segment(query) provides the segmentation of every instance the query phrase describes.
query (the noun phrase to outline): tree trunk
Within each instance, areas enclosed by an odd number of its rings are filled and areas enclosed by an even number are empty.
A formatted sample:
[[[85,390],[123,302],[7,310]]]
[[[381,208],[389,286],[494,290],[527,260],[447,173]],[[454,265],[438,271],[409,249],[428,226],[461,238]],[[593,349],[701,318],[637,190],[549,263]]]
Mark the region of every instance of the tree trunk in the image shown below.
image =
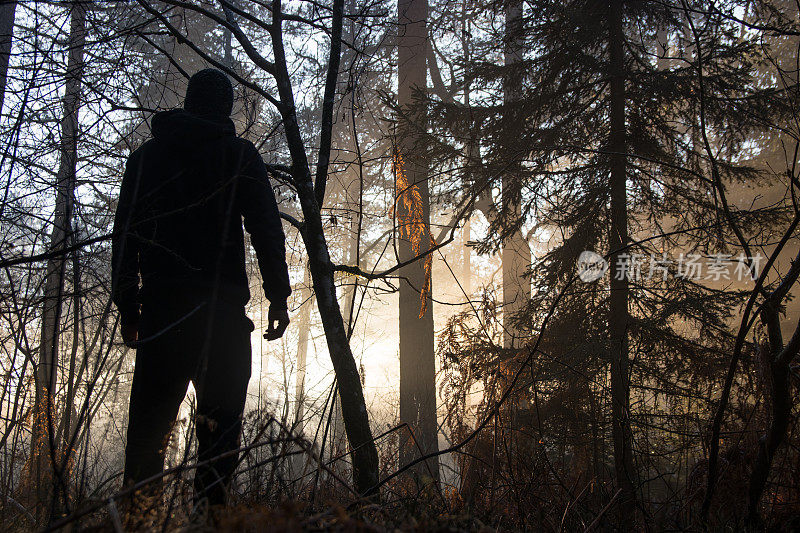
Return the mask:
[[[766,434],[759,441],[758,454],[750,476],[748,498],[748,523],[754,530],[762,528],[758,506],[766,485],[775,454],[785,438],[791,418],[792,405],[790,377],[791,373],[791,362],[797,354],[800,335],[800,323],[788,344],[784,347],[779,316],[779,306],[773,299],[768,299],[761,313],[762,320],[766,325],[769,341],[769,350],[765,357],[769,357],[768,365],[770,383],[769,392],[766,396],[770,411],[770,423]],[[791,282],[791,278],[787,276],[783,283]]]
[[[333,364],[337,379],[345,428],[353,455],[354,483],[359,493],[364,494],[378,482],[378,458],[369,423],[359,374],[350,347],[336,296],[333,271],[323,230],[320,214],[313,196],[310,174],[307,176],[308,183],[301,198],[305,217],[306,233],[305,243],[309,254],[312,279],[329,351]]]
[[[0,111],[2,111],[7,83],[7,75],[11,52],[16,8],[17,4],[17,0],[7,0],[4,2],[0,3]]]
[[[346,445],[343,441],[344,431],[341,409],[341,400],[337,391],[333,398],[330,434],[330,444],[329,449],[332,458],[341,453]],[[356,299],[358,295],[358,279],[354,277],[349,279],[343,291],[342,299],[344,308],[343,319],[346,324],[348,339],[352,339],[353,331],[355,327],[357,310]],[[356,266],[360,268],[360,258],[359,249],[360,239],[359,235],[360,231],[359,213],[351,218],[348,240],[347,264]],[[358,177],[354,177],[348,184],[345,191],[346,201],[352,201],[353,195],[353,186],[359,186]],[[344,163],[348,169],[357,163],[349,161]]]
[[[466,157],[464,163],[463,188],[467,190],[475,185],[475,169],[479,168],[480,152],[477,132],[478,128],[477,122],[473,120],[470,125],[469,137],[466,143]],[[472,291],[472,279],[473,275],[471,257],[472,250],[469,246],[471,235],[471,212],[466,216],[462,229],[462,254],[463,259],[462,268],[462,288],[467,297],[471,297]],[[462,3],[461,21],[462,48],[466,64],[471,61],[471,29],[470,18],[466,13],[467,1]],[[466,109],[471,107],[471,80],[465,80],[463,102]],[[431,53],[432,61],[435,61],[435,56]]]
[[[54,408],[58,371],[59,330],[64,291],[67,255],[57,253],[67,246],[72,236],[71,220],[73,216],[79,125],[78,118],[83,68],[83,60],[85,40],[86,2],[72,2],[69,41],[69,49],[61,127],[60,161],[56,179],[56,202],[49,251],[57,254],[47,261],[44,286],[39,362],[36,372],[36,395],[34,409],[34,424],[32,440],[32,464],[35,469],[35,479],[38,503],[46,506],[53,498],[52,490],[57,483],[64,483],[63,474],[55,469],[58,460],[54,432],[56,425]],[[51,511],[56,511],[55,501]]]
[[[791,410],[790,385],[789,381],[790,371],[788,364],[783,364],[774,357],[770,362],[770,376],[772,388],[770,411],[770,424],[766,434],[759,441],[758,454],[749,481],[748,504],[748,521],[752,527],[760,527],[760,516],[758,508],[769,474],[775,454],[785,437],[791,416]]]
[[[358,205],[358,209],[349,219],[349,233],[347,241],[347,264],[361,267],[360,246],[360,239],[363,211],[363,169],[361,165],[361,156],[355,123],[356,117],[354,88],[348,88],[352,80],[346,80],[341,90],[345,97],[350,97],[349,115],[334,124],[336,135],[343,149],[339,151],[336,158],[338,163],[343,165],[346,184],[343,194],[345,203]],[[347,448],[346,437],[337,382],[337,390],[333,397],[331,420],[329,452],[332,458],[339,455]],[[351,340],[357,317],[358,278],[352,276],[346,284],[342,296],[344,307],[343,319],[346,325],[348,340]],[[344,75],[351,76],[355,58],[354,49],[358,46],[354,20],[346,19],[343,25],[343,42],[353,43],[342,50],[342,64],[346,70]],[[345,0],[344,9],[346,14],[355,12],[355,0]]]
[[[462,288],[467,298],[471,298],[472,290],[472,279],[471,248],[468,246],[471,238],[471,217],[467,215],[462,228],[462,278],[460,281]]]
[[[292,160],[292,173],[304,217],[303,239],[309,258],[309,267],[326,340],[338,383],[346,431],[353,456],[353,472],[355,488],[360,494],[367,494],[378,482],[378,454],[372,435],[360,378],[349,343],[336,294],[333,265],[330,256],[322,222],[320,206],[317,201],[304,143],[297,119],[292,86],[283,43],[281,24],[282,20],[280,0],[274,0],[273,5],[273,22],[275,30],[273,37],[273,50],[275,57],[275,77],[281,104],[280,108],[287,141]]]
[[[309,269],[305,267],[301,297],[301,306],[297,317],[298,331],[298,341],[296,355],[297,367],[295,385],[295,398],[296,404],[294,418],[293,430],[300,438],[304,437],[305,419],[305,389],[308,345],[311,321],[311,314],[314,303],[313,293]],[[305,474],[305,467],[309,458],[301,454],[294,456],[292,463],[297,471],[296,474]]]
[[[612,431],[615,471],[618,486],[622,490],[620,511],[622,516],[630,517],[635,507],[636,499],[635,489],[637,482],[634,467],[629,405],[629,378],[628,339],[629,311],[628,307],[629,289],[626,275],[618,276],[616,269],[621,248],[629,243],[627,220],[626,173],[625,93],[622,0],[612,0],[609,12],[609,40],[611,91],[609,148],[610,152],[610,212],[611,224],[609,238],[611,273],[608,322],[609,332],[609,353],[611,364]]]
[[[295,400],[297,404],[295,409],[294,428],[298,435],[302,435],[304,430],[305,383],[309,333],[311,321],[311,313],[314,301],[313,297],[313,293],[310,286],[311,282],[309,271],[307,267],[304,272],[303,287],[301,298],[302,303],[297,321],[298,325],[298,341],[296,355],[297,365],[295,391]]]
[[[531,262],[530,247],[520,228],[515,230],[504,242],[502,248],[503,305],[503,344],[506,349],[520,348],[524,341],[524,329],[514,325],[514,319],[525,308],[531,297],[530,282],[525,273]],[[521,77],[518,65],[522,60],[523,46],[522,24],[523,4],[521,0],[509,0],[505,7],[505,30],[504,61],[507,71],[504,82],[504,103],[507,107],[505,119],[508,123],[506,130],[509,134],[509,141],[514,138],[513,130],[521,125],[516,119],[513,104],[521,98]],[[509,225],[516,225],[521,220],[520,165],[518,161],[506,161],[512,171],[504,174],[502,180],[502,203],[506,214],[504,218]],[[509,159],[517,157],[509,151]]]
[[[399,229],[398,244],[399,261],[409,261],[431,247],[428,162],[424,140],[427,120],[420,97],[425,94],[427,77],[426,59],[428,42],[427,30],[428,0],[398,0],[399,33],[398,42],[398,102],[401,112],[400,123],[401,137],[398,141],[395,165],[396,181],[396,212]],[[436,412],[434,333],[431,295],[431,257],[427,256],[401,269],[399,299],[400,423],[407,423],[410,431],[401,435],[400,466],[407,464],[421,455],[438,451],[438,428]],[[439,479],[438,458],[433,458],[417,465],[413,470],[419,479]]]

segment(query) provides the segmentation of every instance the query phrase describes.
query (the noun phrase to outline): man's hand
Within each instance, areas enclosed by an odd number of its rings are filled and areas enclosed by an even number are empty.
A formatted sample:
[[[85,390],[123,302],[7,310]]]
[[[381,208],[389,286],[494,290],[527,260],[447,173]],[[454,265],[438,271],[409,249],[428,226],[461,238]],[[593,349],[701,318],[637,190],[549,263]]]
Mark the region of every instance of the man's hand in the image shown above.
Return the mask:
[[[131,324],[121,324],[121,334],[124,344],[132,349],[138,338],[138,324],[133,323]]]
[[[269,341],[282,337],[290,322],[287,309],[277,309],[272,306],[270,306],[268,314],[268,327],[264,336],[265,339]]]

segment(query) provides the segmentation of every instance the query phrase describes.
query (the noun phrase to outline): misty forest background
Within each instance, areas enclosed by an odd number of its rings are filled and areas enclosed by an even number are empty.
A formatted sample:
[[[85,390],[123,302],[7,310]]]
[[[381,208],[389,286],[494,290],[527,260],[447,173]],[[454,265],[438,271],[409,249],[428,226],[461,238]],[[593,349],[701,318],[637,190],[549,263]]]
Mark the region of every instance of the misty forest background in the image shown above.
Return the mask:
[[[289,332],[278,342],[263,341],[267,309],[253,252],[248,248],[254,357],[239,469],[232,491],[236,524],[328,527],[574,530],[800,528],[799,310],[793,296],[799,275],[800,3],[781,0],[668,1],[430,0],[224,0],[4,1],[0,3],[0,483],[0,525],[3,529],[103,525],[120,531],[128,495],[120,482],[134,354],[119,339],[117,313],[110,301],[110,234],[125,158],[148,137],[152,112],[180,106],[189,75],[210,65],[225,71],[235,84],[237,132],[256,144],[268,166],[284,222],[292,285]],[[663,257],[700,254],[704,265],[721,254],[753,276],[729,279],[682,276],[674,263],[654,276],[580,281],[576,264],[583,250],[597,251],[613,266],[630,254]],[[164,493],[144,527],[175,528],[187,524],[194,451],[191,387],[169,443]]]

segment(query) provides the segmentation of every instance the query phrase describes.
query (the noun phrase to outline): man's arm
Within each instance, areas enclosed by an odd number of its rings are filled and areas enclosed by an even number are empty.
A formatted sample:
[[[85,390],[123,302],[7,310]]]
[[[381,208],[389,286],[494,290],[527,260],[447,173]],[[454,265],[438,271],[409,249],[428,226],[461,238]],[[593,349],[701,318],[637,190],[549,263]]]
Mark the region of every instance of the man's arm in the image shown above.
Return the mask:
[[[135,227],[135,204],[140,182],[140,169],[134,153],[128,159],[121,186],[119,199],[114,221],[112,244],[112,300],[118,307],[124,342],[129,343],[135,340],[139,319],[140,311],[137,299],[139,287],[139,259],[138,240],[133,234]]]
[[[247,157],[247,163],[240,177],[237,189],[237,201],[244,220],[245,228],[250,235],[252,244],[256,252],[266,297],[270,301],[269,328],[265,337],[269,340],[280,338],[288,324],[287,299],[291,293],[288,269],[285,257],[285,238],[275,197],[267,176],[266,168],[260,155],[251,143]],[[278,322],[277,329],[272,327],[274,320]]]

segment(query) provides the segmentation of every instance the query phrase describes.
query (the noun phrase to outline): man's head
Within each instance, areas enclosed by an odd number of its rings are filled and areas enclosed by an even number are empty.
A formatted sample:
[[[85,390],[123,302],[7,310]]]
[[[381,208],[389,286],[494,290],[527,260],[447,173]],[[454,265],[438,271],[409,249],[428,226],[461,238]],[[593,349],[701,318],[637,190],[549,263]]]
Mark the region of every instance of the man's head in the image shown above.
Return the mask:
[[[184,108],[188,112],[199,115],[230,116],[233,106],[233,89],[228,77],[219,70],[208,68],[194,74],[189,81],[185,99]]]

